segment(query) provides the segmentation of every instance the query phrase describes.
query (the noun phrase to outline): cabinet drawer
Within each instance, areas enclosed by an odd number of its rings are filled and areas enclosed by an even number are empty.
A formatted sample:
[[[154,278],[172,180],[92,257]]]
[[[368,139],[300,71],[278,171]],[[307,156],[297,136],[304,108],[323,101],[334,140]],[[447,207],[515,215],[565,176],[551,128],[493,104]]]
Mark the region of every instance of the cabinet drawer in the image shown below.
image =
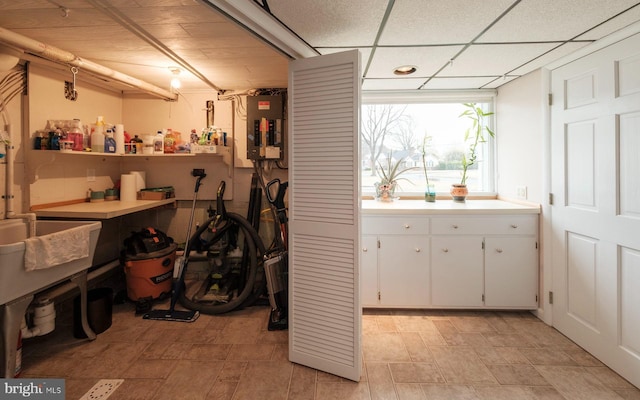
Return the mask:
[[[418,217],[414,215],[406,215],[408,216],[380,217],[371,217],[367,216],[362,218],[362,234],[429,234],[429,217]]]
[[[478,234],[482,235],[501,234],[525,234],[529,235],[537,233],[538,223],[537,215],[498,215],[494,216],[452,217],[436,217],[432,218],[432,234]]]

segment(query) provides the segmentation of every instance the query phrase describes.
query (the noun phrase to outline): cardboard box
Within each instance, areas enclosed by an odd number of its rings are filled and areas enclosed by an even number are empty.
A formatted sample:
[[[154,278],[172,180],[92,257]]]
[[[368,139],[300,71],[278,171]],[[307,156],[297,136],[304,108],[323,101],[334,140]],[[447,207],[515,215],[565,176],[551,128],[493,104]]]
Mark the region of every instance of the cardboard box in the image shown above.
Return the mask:
[[[170,186],[171,187],[149,188],[143,189],[138,192],[137,198],[140,200],[160,200],[167,199],[175,197],[175,192],[174,188]]]

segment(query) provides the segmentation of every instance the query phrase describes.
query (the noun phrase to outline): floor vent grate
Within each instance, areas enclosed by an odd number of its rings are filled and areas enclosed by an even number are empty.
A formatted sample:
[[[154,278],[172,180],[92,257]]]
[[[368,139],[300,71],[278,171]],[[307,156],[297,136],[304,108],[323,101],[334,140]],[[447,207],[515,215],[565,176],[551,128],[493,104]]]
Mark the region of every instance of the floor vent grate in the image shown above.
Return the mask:
[[[108,398],[124,381],[124,379],[102,379],[95,384],[80,400],[104,400]]]

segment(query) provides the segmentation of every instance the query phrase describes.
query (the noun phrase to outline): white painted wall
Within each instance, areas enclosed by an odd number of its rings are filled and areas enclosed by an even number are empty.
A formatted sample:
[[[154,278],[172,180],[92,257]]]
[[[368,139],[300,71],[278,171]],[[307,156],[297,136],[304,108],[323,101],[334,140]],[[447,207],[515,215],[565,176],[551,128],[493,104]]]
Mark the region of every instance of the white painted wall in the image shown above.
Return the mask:
[[[516,188],[520,186],[527,186],[527,198],[522,200],[541,204],[544,196],[543,181],[544,172],[543,163],[543,141],[545,129],[543,115],[542,75],[540,69],[499,87],[496,99],[496,123],[497,163],[497,191],[500,196],[511,199],[518,199]]]

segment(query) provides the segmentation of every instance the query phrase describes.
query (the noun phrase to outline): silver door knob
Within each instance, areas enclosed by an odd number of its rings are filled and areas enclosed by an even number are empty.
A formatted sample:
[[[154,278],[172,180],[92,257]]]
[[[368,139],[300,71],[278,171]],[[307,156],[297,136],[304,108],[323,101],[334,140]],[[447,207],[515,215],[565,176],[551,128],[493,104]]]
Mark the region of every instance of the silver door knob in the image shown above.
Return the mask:
[[[405,229],[409,229],[410,227],[410,225],[409,224],[405,224],[404,227]]]
[[[421,249],[420,248],[416,248],[415,251],[419,253],[420,251],[421,253]]]
[[[363,249],[363,252],[367,252],[368,250],[365,246]]]

